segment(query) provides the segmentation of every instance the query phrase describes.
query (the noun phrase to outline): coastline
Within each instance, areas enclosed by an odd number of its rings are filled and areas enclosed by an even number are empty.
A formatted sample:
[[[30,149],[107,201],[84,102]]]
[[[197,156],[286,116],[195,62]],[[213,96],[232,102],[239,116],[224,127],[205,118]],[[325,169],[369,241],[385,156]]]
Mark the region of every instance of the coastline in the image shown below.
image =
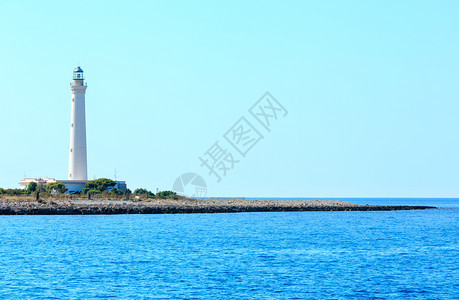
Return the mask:
[[[183,199],[176,200],[168,199],[140,201],[130,200],[95,200],[78,199],[74,200],[47,200],[31,201],[27,200],[11,201],[0,201],[0,215],[82,215],[105,214],[178,214],[201,213],[229,213],[252,212],[273,212],[296,211],[380,211],[436,209],[436,207],[430,206],[373,205],[361,205],[339,200],[269,200],[213,199],[205,200]]]

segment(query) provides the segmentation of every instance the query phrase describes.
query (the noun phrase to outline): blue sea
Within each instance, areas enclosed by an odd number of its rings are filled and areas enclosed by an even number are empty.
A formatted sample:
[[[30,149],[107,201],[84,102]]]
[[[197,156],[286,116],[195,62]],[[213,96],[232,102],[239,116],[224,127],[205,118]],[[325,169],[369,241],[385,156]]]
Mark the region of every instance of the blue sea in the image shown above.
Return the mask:
[[[135,299],[332,299],[459,299],[459,233],[458,229],[459,199],[359,199],[344,199],[363,204],[435,205],[441,209],[410,211],[314,212],[276,212],[223,214],[147,215],[0,216],[0,298],[21,299],[92,299],[96,298]]]

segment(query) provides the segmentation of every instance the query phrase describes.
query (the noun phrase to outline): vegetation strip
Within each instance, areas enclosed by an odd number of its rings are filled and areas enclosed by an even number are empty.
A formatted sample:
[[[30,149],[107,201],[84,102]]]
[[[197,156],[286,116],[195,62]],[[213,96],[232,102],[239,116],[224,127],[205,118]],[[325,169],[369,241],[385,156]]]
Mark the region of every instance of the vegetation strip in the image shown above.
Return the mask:
[[[84,199],[66,200],[42,200],[36,201],[22,200],[16,201],[6,200],[0,201],[0,215],[70,215],[93,214],[173,214],[196,213],[225,213],[248,212],[271,212],[294,211],[383,211],[406,210],[432,209],[436,207],[426,206],[360,205],[342,201],[330,200],[296,200],[292,201],[278,200],[241,200],[237,199],[227,200],[212,199],[208,200],[185,199],[176,200],[170,199],[134,201],[130,200],[88,200]]]

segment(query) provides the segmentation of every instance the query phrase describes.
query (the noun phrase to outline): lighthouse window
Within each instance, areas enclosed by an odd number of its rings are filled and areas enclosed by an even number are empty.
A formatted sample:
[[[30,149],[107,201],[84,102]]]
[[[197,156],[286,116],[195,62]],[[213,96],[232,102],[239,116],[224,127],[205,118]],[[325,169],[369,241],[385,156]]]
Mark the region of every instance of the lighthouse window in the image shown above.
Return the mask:
[[[73,149],[70,149],[70,152],[73,152]]]
[[[71,124],[71,127],[74,127],[74,124]]]
[[[74,102],[74,98],[72,98],[72,102]]]

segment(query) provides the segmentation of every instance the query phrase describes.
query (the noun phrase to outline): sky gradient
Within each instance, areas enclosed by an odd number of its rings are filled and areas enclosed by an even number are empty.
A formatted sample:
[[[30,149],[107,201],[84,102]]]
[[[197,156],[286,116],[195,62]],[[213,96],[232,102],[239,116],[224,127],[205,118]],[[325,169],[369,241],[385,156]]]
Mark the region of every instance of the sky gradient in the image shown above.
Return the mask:
[[[23,176],[67,179],[71,96],[69,86],[73,69],[79,64],[85,72],[87,82],[86,109],[89,178],[108,177],[126,180],[129,188],[170,189],[176,178],[186,172],[196,172],[206,180],[209,196],[294,197],[459,197],[459,191],[459,88],[459,1],[194,1],[83,1],[73,2],[51,1],[0,1],[1,72],[0,121],[0,187],[16,189]],[[223,136],[242,117],[246,117],[264,137],[243,158],[226,143]],[[217,140],[240,161],[218,182],[198,160]],[[275,122],[269,133],[252,118],[248,110],[267,90],[289,113]]]

